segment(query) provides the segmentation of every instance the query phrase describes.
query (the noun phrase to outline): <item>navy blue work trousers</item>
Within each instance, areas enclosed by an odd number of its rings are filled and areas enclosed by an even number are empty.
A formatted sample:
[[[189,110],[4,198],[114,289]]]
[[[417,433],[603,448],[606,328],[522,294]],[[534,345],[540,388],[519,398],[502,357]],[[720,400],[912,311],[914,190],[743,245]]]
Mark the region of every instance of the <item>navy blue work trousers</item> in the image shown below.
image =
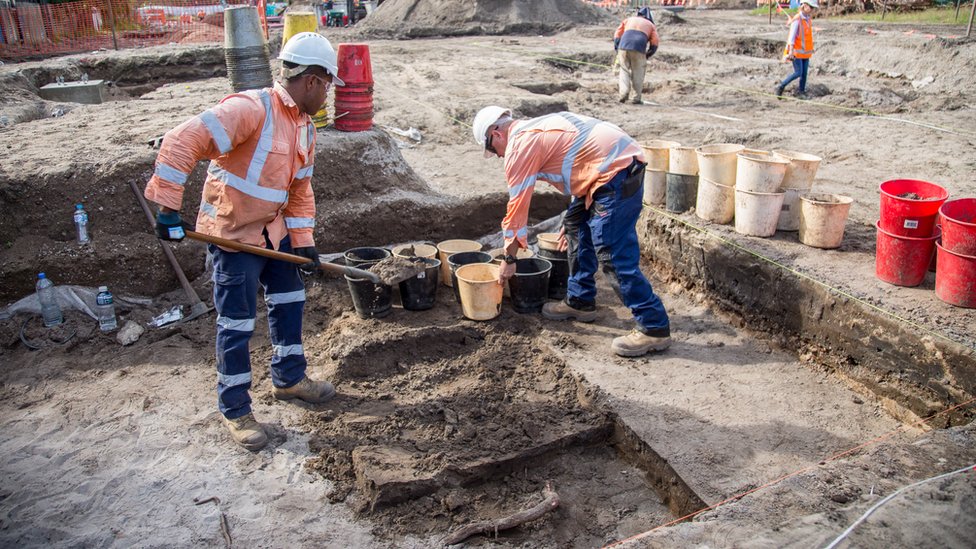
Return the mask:
[[[302,345],[302,322],[305,297],[304,285],[296,265],[243,252],[229,252],[211,245],[214,263],[214,303],[218,314],[216,342],[218,408],[226,418],[235,419],[251,412],[251,399],[249,393],[252,379],[249,346],[255,325],[258,285],[262,287],[268,311],[268,319],[272,346],[271,371],[273,384],[278,387],[291,387],[304,377],[307,364]],[[286,236],[278,249],[283,252],[291,252],[290,238]]]

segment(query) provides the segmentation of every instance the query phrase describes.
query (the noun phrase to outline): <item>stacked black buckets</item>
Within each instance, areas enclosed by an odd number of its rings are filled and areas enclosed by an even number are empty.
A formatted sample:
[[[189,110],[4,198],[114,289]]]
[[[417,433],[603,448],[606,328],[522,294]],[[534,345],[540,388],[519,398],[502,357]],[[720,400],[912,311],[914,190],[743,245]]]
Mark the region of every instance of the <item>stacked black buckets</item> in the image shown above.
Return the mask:
[[[225,40],[224,45],[227,71],[234,92],[271,87],[272,81],[268,48],[261,27],[257,8],[248,6],[227,7],[224,13]]]

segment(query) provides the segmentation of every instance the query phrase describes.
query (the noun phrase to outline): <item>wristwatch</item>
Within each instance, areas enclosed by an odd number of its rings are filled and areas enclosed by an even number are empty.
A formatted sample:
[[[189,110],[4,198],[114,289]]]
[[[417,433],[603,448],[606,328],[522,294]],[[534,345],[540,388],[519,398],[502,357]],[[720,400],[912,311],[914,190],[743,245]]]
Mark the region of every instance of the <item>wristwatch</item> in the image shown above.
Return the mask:
[[[517,262],[517,258],[510,254],[508,254],[503,257],[503,261],[507,264],[513,264]]]

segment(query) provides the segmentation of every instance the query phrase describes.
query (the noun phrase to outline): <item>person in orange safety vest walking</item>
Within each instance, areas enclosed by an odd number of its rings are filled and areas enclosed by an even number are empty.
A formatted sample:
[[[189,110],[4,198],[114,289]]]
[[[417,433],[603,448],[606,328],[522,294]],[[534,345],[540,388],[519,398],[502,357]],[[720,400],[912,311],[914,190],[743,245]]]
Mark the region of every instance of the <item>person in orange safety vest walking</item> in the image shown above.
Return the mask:
[[[641,105],[643,84],[646,70],[647,60],[657,52],[659,44],[659,39],[649,7],[643,7],[637,10],[637,16],[629,17],[621,22],[614,35],[614,46],[619,66],[619,99],[621,103],[626,102],[632,89],[634,93],[632,103]]]
[[[311,380],[305,375],[307,364],[302,344],[302,318],[306,292],[298,269],[311,273],[320,263],[313,239],[315,204],[311,184],[315,151],[315,128],[309,116],[323,107],[330,85],[345,85],[337,76],[337,54],[326,38],[310,31],[294,35],[280,51],[282,81],[271,88],[232,94],[214,106],[166,133],[145,196],[159,205],[156,232],[164,240],[181,240],[186,235],[180,213],[185,182],[199,160],[210,159],[196,223],[197,232],[307,257],[310,262],[297,267],[291,263],[210,246],[213,257],[214,304],[218,315],[216,323],[217,406],[234,441],[255,452],[268,442],[263,428],[253,417],[249,392],[252,378],[248,344],[255,327],[258,287],[263,288],[273,352],[271,360],[272,395],[279,400],[298,399],[311,403],[324,403],[336,394],[331,383]]]
[[[527,247],[527,226],[530,201],[537,181],[545,181],[572,198],[564,216],[559,247],[568,252],[569,278],[565,301],[545,303],[542,313],[546,319],[591,322],[596,318],[596,271],[601,264],[613,287],[634,316],[637,326],[631,333],[613,340],[611,350],[621,356],[641,356],[650,351],[666,349],[671,343],[669,318],[663,304],[640,269],[640,253],[636,224],[642,208],[642,188],[646,163],[642,147],[614,124],[565,111],[526,120],[513,120],[511,110],[491,105],[478,112],[472,124],[475,141],[484,148],[486,158],[495,155],[503,158],[509,196],[506,216],[502,222],[505,255],[498,274],[500,284],[514,275],[517,251]]]
[[[799,12],[791,21],[786,51],[786,59],[792,61],[794,72],[780,83],[776,89],[776,96],[782,96],[786,86],[795,80],[799,79],[797,92],[799,97],[806,98],[806,85],[810,59],[814,52],[814,46],[812,24],[812,12],[819,7],[817,0],[801,0]]]

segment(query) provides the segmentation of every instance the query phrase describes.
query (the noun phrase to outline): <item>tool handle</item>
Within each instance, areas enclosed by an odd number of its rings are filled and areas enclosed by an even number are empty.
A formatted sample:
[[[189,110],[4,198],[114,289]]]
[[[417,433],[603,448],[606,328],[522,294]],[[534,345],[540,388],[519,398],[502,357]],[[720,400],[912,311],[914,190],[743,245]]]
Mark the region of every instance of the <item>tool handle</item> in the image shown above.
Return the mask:
[[[187,238],[223,247],[283,261],[299,264],[309,263],[308,258],[257,246],[246,244],[223,238],[187,230],[185,233]],[[376,274],[361,269],[327,262],[322,262],[319,267],[323,270],[329,271],[339,274],[345,274],[357,278],[365,278],[374,283],[382,283]]]

